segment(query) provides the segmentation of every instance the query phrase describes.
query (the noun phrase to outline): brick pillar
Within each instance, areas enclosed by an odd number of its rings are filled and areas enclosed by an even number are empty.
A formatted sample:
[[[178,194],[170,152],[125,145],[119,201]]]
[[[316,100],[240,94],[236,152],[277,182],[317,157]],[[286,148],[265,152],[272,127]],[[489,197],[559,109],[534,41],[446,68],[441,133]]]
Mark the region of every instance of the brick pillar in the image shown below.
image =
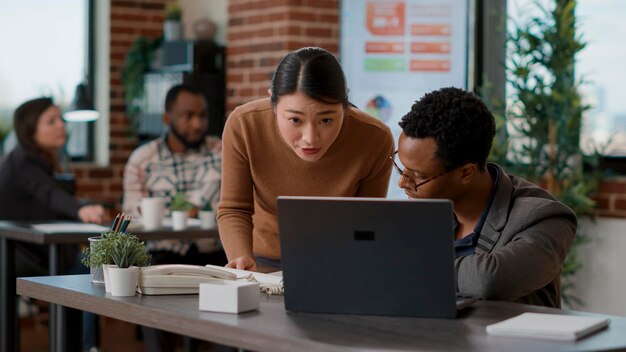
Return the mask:
[[[229,15],[228,34],[226,92],[227,97],[226,106],[228,114],[237,106],[260,97],[267,97],[273,71],[281,58],[288,52],[304,46],[317,46],[325,48],[336,55],[338,51],[339,35],[339,5],[337,0],[230,0],[228,11]]]
[[[597,207],[596,214],[601,216],[614,217],[626,217],[626,177],[620,176],[615,177],[609,177],[600,181],[597,193],[593,198],[597,203]]]
[[[110,161],[109,167],[97,167],[92,164],[77,164],[74,168],[77,178],[77,196],[84,198],[109,202],[120,208],[122,193],[122,182],[124,166],[130,154],[136,147],[136,140],[130,132],[130,121],[125,112],[125,105],[121,75],[126,55],[134,40],[140,36],[155,38],[162,34],[164,5],[170,0],[135,0],[131,1],[111,0],[110,29]]]

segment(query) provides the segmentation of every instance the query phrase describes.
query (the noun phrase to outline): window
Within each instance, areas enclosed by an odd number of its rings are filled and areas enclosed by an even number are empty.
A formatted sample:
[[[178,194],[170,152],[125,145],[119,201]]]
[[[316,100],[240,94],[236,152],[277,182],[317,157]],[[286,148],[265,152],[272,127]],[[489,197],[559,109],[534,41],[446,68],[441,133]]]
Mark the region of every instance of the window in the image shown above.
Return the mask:
[[[43,96],[51,96],[57,105],[63,109],[69,105],[75,93],[76,86],[87,78],[92,83],[89,70],[89,28],[88,11],[90,0],[58,0],[54,1],[24,0],[17,1],[0,0],[0,46],[3,50],[0,60],[0,123],[11,125],[14,110],[24,101]],[[68,135],[67,153],[74,159],[86,160],[91,158],[93,146],[92,129],[90,123],[67,123]]]
[[[581,138],[581,146],[584,152],[591,152],[595,146],[600,147],[605,155],[610,156],[626,157],[626,107],[624,103],[626,72],[623,68],[623,61],[626,57],[626,46],[622,45],[626,34],[626,24],[623,20],[623,15],[626,11],[626,3],[622,0],[578,0],[576,9],[578,25],[578,34],[587,45],[577,56],[576,75],[584,82],[579,91],[585,103],[593,107],[585,113]],[[508,0],[508,17],[515,20],[530,14],[534,15],[539,14],[533,0]],[[541,0],[540,3],[550,9],[554,0]]]
[[[626,57],[626,48],[623,44],[626,33],[626,23],[623,19],[623,15],[626,11],[626,3],[622,0],[578,0],[577,13],[580,23],[580,32],[587,43],[587,47],[582,51],[579,57],[577,70],[589,83],[582,86],[582,94],[588,98],[588,103],[592,105],[592,109],[588,111],[583,132],[583,139],[603,145],[609,143],[605,151],[605,155],[618,156],[626,156],[626,106],[624,102],[626,75],[623,62]]]

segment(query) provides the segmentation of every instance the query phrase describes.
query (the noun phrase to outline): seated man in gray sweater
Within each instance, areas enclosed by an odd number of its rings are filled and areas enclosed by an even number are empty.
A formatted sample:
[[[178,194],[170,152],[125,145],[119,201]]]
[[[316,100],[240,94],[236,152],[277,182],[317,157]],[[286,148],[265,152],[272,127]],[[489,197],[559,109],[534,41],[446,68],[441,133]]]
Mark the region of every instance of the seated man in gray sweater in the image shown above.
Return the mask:
[[[410,198],[445,198],[454,201],[454,224],[456,259],[457,289],[460,293],[472,295],[483,299],[512,301],[560,308],[560,276],[564,259],[575,236],[577,221],[575,213],[542,189],[521,178],[508,174],[498,165],[486,162],[495,134],[494,117],[481,100],[472,94],[456,88],[445,88],[427,94],[413,105],[410,111],[400,121],[402,132],[399,138],[398,151],[392,156],[395,170],[401,174],[398,184]]]

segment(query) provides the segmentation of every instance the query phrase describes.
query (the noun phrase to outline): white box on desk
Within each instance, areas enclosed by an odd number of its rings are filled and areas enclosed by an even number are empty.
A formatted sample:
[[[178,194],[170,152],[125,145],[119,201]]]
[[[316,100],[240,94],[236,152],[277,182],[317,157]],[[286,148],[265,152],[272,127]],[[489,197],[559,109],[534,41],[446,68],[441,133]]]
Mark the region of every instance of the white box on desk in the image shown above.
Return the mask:
[[[242,280],[233,281],[223,280],[213,282],[200,284],[199,301],[199,310],[227,313],[239,313],[248,311],[258,309],[259,305],[259,284],[255,282],[250,282]]]

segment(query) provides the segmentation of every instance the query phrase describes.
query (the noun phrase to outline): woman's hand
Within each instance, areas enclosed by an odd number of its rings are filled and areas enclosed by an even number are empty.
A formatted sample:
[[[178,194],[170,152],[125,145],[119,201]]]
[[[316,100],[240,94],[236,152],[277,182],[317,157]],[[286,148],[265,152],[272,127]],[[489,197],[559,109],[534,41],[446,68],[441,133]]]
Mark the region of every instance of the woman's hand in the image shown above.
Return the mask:
[[[99,224],[105,221],[105,212],[104,208],[100,205],[87,205],[80,208],[78,212],[78,216],[81,221],[85,223],[97,223]]]
[[[257,266],[256,262],[254,258],[249,256],[242,256],[237,258],[236,258],[229,262],[225,267],[229,268],[233,268],[243,270],[253,271],[257,271]]]

